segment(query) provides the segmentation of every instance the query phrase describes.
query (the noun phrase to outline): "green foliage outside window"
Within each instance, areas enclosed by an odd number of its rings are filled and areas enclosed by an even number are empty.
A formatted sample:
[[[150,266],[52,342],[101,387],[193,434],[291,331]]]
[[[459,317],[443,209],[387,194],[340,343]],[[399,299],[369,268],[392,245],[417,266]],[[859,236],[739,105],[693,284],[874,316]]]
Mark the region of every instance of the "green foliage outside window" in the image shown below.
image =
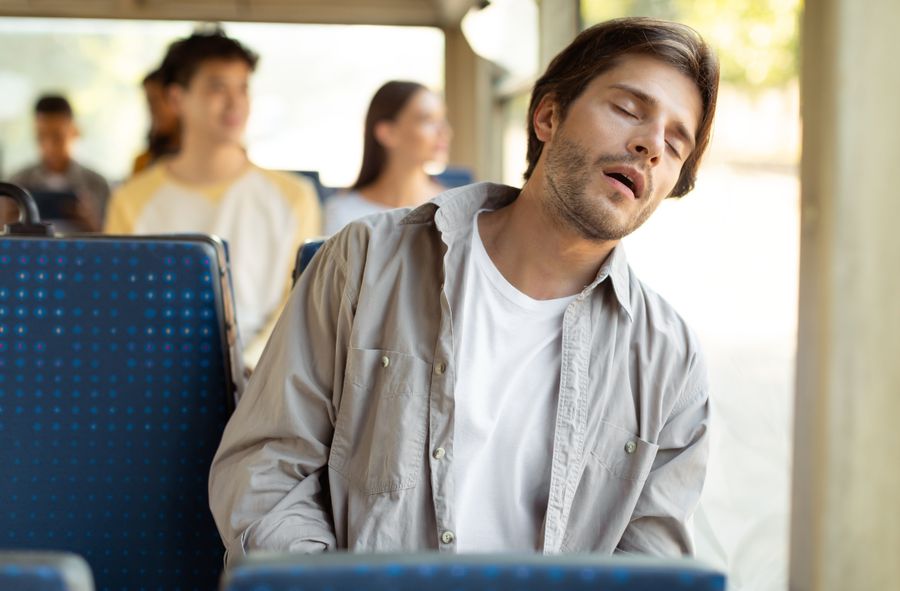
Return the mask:
[[[581,15],[585,27],[612,18],[624,16],[649,16],[682,22],[695,28],[716,48],[722,67],[721,73],[723,82],[750,89],[784,85],[796,79],[798,72],[799,16],[801,8],[801,0],[581,0]]]

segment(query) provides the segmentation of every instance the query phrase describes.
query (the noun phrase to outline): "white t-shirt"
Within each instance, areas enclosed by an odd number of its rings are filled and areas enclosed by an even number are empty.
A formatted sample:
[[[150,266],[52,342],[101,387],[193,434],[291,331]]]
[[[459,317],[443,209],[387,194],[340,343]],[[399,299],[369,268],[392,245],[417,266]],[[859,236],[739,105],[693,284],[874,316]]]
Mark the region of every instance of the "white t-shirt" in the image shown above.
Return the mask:
[[[323,210],[324,232],[327,236],[334,234],[343,228],[348,223],[371,214],[389,211],[391,208],[364,198],[361,194],[355,191],[331,195],[325,202]]]
[[[458,381],[455,390],[454,456],[456,540],[459,552],[534,551],[541,547],[540,533],[548,502],[553,436],[556,416],[561,360],[563,315],[567,306],[576,296],[544,301],[532,299],[512,286],[494,266],[479,236],[476,213],[469,263],[467,267],[461,323]]]

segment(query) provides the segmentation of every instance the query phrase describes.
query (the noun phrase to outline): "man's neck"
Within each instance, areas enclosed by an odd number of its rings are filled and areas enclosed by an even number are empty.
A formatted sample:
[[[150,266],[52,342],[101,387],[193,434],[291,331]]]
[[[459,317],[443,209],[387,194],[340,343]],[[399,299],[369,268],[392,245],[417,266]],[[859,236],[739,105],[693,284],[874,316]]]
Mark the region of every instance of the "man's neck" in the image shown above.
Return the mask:
[[[485,212],[479,216],[478,229],[486,250],[495,266],[512,285],[530,297],[541,300],[560,298],[576,294],[593,281],[601,265],[619,241],[597,242],[587,240],[550,218],[542,205],[539,185],[533,180],[524,186],[518,198],[509,205],[493,212]]]
[[[245,150],[241,146],[231,143],[223,143],[213,144],[185,138],[180,150],[176,156],[168,163],[168,171],[181,181],[189,184],[200,185],[208,185],[226,182],[237,178],[245,171],[249,163]]]
[[[69,170],[71,166],[72,162],[71,158],[64,161],[56,163],[49,163],[45,161],[42,161],[41,164],[44,170],[52,174],[62,175],[66,174]]]

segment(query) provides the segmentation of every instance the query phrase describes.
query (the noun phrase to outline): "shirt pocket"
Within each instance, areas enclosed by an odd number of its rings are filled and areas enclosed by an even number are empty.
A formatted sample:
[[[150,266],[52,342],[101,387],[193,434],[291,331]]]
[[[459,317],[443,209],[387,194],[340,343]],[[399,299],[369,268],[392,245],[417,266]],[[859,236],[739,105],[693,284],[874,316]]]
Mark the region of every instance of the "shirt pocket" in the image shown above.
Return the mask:
[[[603,421],[600,426],[597,443],[591,451],[591,455],[601,467],[614,476],[625,480],[642,483],[647,479],[658,450],[658,445],[648,442],[627,430],[610,423]]]
[[[428,391],[431,365],[415,356],[394,351],[375,349],[351,349],[348,354],[345,387],[338,412],[329,462],[330,467],[343,475],[367,494],[376,494],[415,487],[419,479],[423,460],[427,430]]]
[[[628,430],[602,420],[599,426],[596,439],[587,456],[570,510],[561,550],[565,552],[592,552],[611,553],[616,547],[632,517],[636,505],[653,465],[659,446],[642,439]]]

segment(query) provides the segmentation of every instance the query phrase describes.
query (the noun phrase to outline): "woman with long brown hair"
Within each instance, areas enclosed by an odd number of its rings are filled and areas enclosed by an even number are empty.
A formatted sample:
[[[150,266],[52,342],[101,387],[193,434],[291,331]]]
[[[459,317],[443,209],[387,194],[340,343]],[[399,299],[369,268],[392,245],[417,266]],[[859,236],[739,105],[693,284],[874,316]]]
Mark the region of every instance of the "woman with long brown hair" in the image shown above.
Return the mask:
[[[419,83],[404,81],[390,81],[380,87],[371,100],[365,123],[363,160],[357,179],[347,192],[335,195],[326,202],[324,210],[325,232],[332,235],[347,223],[366,215],[400,207],[411,207],[421,204],[445,189],[426,172],[426,165],[433,163],[446,164],[452,131],[447,123],[444,102],[438,95]]]

